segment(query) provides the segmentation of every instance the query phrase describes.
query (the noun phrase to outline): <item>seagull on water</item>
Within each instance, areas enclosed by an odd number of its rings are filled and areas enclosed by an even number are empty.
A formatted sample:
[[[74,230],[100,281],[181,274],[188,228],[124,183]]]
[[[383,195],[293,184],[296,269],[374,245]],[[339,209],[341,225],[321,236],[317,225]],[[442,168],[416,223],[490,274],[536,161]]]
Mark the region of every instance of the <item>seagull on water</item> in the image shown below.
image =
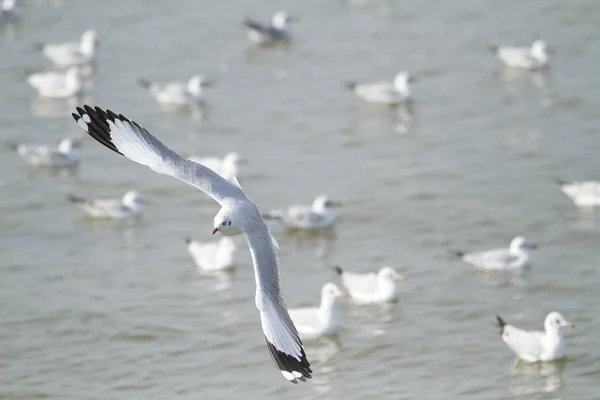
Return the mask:
[[[548,66],[549,62],[548,47],[545,41],[541,40],[535,40],[530,47],[502,46],[495,45],[490,47],[490,49],[505,65],[509,67],[527,70],[535,70],[542,69]]]
[[[333,201],[326,195],[321,195],[316,197],[311,206],[294,205],[286,209],[280,209],[272,210],[264,214],[263,218],[276,220],[288,228],[297,229],[317,229],[326,228],[332,226],[335,221],[335,215],[334,208],[342,206],[342,202]]]
[[[3,0],[0,5],[0,20],[6,19],[6,20],[18,18],[19,14],[16,6],[17,2],[16,0]]]
[[[63,138],[60,142],[58,146],[44,145],[16,144],[9,146],[14,150],[30,165],[38,167],[66,167],[76,165],[80,158],[79,153],[76,149],[80,144],[79,140],[71,138]]]
[[[214,271],[229,270],[234,268],[236,264],[235,255],[236,247],[233,241],[230,237],[225,236],[216,242],[203,243],[189,238],[185,239],[190,253],[199,269],[203,271]]]
[[[290,36],[288,24],[297,20],[295,17],[289,16],[283,11],[279,11],[274,14],[270,25],[260,23],[247,17],[243,22],[247,30],[248,37],[252,43],[260,44],[282,40],[287,40]]]
[[[239,170],[239,166],[245,164],[246,160],[240,156],[238,152],[230,152],[222,158],[214,157],[188,157],[189,160],[203,165],[212,170],[227,180],[232,181],[238,174]]]
[[[383,267],[376,273],[369,273],[363,274],[344,271],[340,266],[334,268],[340,277],[343,284],[352,299],[362,303],[379,303],[392,302],[397,300],[398,296],[397,282],[405,280],[404,276],[399,274],[391,267]]]
[[[464,261],[482,270],[514,270],[531,266],[531,258],[529,250],[538,248],[536,244],[529,243],[523,236],[517,236],[511,242],[509,248],[505,248],[480,252],[475,252],[453,251],[453,253]]]
[[[402,71],[397,74],[392,82],[386,82],[382,81],[373,83],[359,83],[352,81],[346,81],[345,86],[360,98],[370,103],[376,103],[392,105],[396,105],[408,101],[411,97],[410,83],[415,80],[407,72]]]
[[[278,245],[264,221],[256,204],[248,198],[240,187],[231,183],[203,165],[189,161],[173,151],[138,124],[124,116],[98,107],[94,108],[86,105],[78,109],[73,116],[77,122],[87,133],[109,149],[151,169],[155,172],[173,177],[193,186],[209,195],[220,204],[221,208],[214,218],[213,234],[218,232],[225,236],[244,234],[253,260],[256,285],[255,304],[260,313],[261,324],[267,346],[272,358],[279,368],[284,378],[293,383],[311,378],[312,371],[297,331],[290,317],[280,291],[280,284],[277,251]]]
[[[596,181],[576,181],[568,182],[560,179],[556,179],[557,183],[559,184],[560,188],[577,206],[584,207],[591,207],[600,206],[600,182]]]
[[[567,321],[559,312],[551,312],[545,317],[544,326],[545,331],[526,331],[506,323],[499,315],[496,317],[503,341],[514,351],[519,359],[527,362],[550,361],[561,359],[565,357],[564,348],[564,341],[561,328],[571,328],[575,326],[572,323]]]
[[[334,283],[327,283],[322,287],[321,294],[321,302],[319,307],[311,307],[290,309],[289,312],[291,318],[301,335],[313,337],[324,335],[334,335],[338,333],[340,327],[339,316],[339,311],[337,301],[339,298],[344,297],[344,293]]]
[[[143,79],[138,80],[138,84],[143,88],[148,90],[151,96],[160,104],[176,105],[180,106],[200,104],[204,99],[203,89],[212,85],[215,82],[205,79],[202,75],[197,75],[190,78],[187,83],[181,82],[155,82]]]
[[[55,64],[61,67],[66,67],[76,65],[81,65],[90,63],[95,60],[96,52],[96,48],[99,43],[96,31],[92,30],[88,30],[82,34],[80,42],[74,42],[55,44],[41,44],[39,47],[43,54]]]
[[[40,96],[48,98],[67,98],[79,96],[83,91],[83,82],[81,72],[78,67],[70,67],[66,72],[54,71],[50,71],[30,74],[27,78],[28,83],[35,88]]]
[[[76,204],[87,213],[90,217],[95,218],[117,219],[118,220],[140,216],[142,212],[142,204],[148,204],[147,200],[142,199],[137,191],[129,191],[120,199],[88,199],[70,194],[66,196],[70,202]]]

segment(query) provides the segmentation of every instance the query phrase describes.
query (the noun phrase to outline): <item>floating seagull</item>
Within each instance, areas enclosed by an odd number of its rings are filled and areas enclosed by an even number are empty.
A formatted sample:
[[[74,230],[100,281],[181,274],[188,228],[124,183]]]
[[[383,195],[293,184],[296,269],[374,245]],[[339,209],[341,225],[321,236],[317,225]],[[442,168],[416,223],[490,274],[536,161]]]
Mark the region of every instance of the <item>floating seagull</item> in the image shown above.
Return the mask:
[[[238,175],[239,166],[245,163],[245,160],[237,152],[231,152],[226,154],[224,158],[212,157],[190,157],[188,160],[201,164],[217,173],[224,178],[230,181]]]
[[[33,166],[42,167],[64,167],[76,165],[80,158],[79,153],[75,148],[79,146],[79,141],[71,138],[65,138],[60,141],[59,146],[41,145],[31,145],[23,144],[9,145],[14,150],[28,163]]]
[[[179,82],[153,82],[145,79],[141,79],[137,82],[142,88],[147,89],[153,98],[160,104],[180,105],[192,105],[201,103],[204,99],[203,92],[203,88],[211,86],[214,83],[199,75],[191,77],[187,83]]]
[[[142,212],[142,205],[149,203],[142,199],[137,191],[129,191],[120,199],[88,199],[76,196],[71,194],[67,195],[67,199],[81,208],[91,217],[96,218],[119,219],[123,219],[140,216]]]
[[[97,33],[93,30],[88,30],[82,34],[80,42],[53,44],[41,44],[39,47],[45,56],[58,66],[63,67],[86,64],[90,63],[95,60],[96,48],[99,43]]]
[[[186,242],[188,246],[188,250],[192,256],[199,269],[205,271],[218,271],[232,269],[234,268],[236,263],[235,256],[236,247],[232,240],[228,237],[222,237],[218,242],[202,243],[198,241],[187,238]]]
[[[564,358],[564,341],[560,328],[571,328],[574,326],[571,322],[567,322],[563,316],[557,312],[550,312],[546,317],[544,323],[545,332],[539,331],[525,331],[508,324],[498,315],[497,320],[503,341],[515,352],[518,358],[526,362],[552,361]]]
[[[360,83],[349,81],[345,82],[345,86],[349,89],[356,95],[362,99],[370,103],[378,103],[392,105],[400,104],[409,100],[411,96],[409,84],[415,80],[407,72],[401,71],[395,77],[393,82]]]
[[[241,188],[224,179],[206,167],[185,159],[170,149],[138,124],[109,110],[105,111],[98,107],[94,109],[87,105],[77,109],[78,114],[73,114],[74,118],[85,131],[108,148],[138,163],[146,166],[158,173],[171,176],[202,190],[220,204],[221,208],[214,219],[213,234],[219,232],[225,236],[244,234],[250,250],[255,270],[256,290],[255,303],[260,312],[261,323],[269,352],[285,379],[293,383],[311,378],[312,371],[297,331],[290,317],[280,292],[277,244],[268,227],[262,219],[258,207],[244,193]]]
[[[335,220],[335,214],[332,208],[342,206],[341,202],[332,201],[327,195],[320,195],[313,201],[312,206],[292,206],[287,209],[281,210],[272,210],[263,215],[265,219],[275,219],[289,228],[300,229],[318,229],[332,226]]]
[[[548,66],[549,60],[547,45],[545,41],[541,40],[537,40],[532,43],[531,47],[499,46],[490,46],[490,50],[495,53],[498,58],[508,67],[530,70],[535,70],[544,68]]]
[[[245,18],[244,24],[248,30],[247,33],[249,38],[253,43],[260,44],[281,40],[289,39],[289,34],[288,23],[298,20],[294,17],[288,16],[286,12],[280,11],[274,14],[270,25],[266,25],[255,21],[249,18]]]
[[[83,83],[80,69],[77,67],[71,67],[64,72],[54,71],[35,73],[28,76],[27,80],[29,84],[37,90],[40,96],[50,98],[67,98],[74,97],[81,94],[83,91]]]
[[[0,5],[0,20],[4,19],[8,20],[9,19],[13,19],[18,18],[19,14],[16,5],[17,1],[15,0],[3,0],[1,4]]]
[[[369,273],[363,274],[348,272],[344,271],[341,267],[337,266],[335,270],[341,278],[343,284],[352,299],[362,303],[377,303],[392,302],[397,300],[398,296],[397,282],[405,279],[404,275],[399,275],[392,267],[384,267],[380,269],[378,273]]]
[[[290,316],[300,334],[304,336],[310,336],[333,335],[337,334],[339,330],[339,312],[337,304],[337,299],[343,297],[344,293],[333,283],[327,283],[322,287],[321,294],[321,302],[319,307],[311,307],[291,309],[289,311]]]
[[[589,207],[600,206],[600,182],[594,181],[577,181],[569,182],[557,179],[557,183],[560,185],[560,189],[578,206],[583,207]]]
[[[537,248],[537,245],[529,243],[523,236],[517,236],[511,242],[509,248],[498,249],[489,251],[479,252],[475,252],[453,251],[453,253],[464,261],[475,266],[480,269],[487,270],[512,270],[521,268],[531,266],[531,258],[529,250]]]

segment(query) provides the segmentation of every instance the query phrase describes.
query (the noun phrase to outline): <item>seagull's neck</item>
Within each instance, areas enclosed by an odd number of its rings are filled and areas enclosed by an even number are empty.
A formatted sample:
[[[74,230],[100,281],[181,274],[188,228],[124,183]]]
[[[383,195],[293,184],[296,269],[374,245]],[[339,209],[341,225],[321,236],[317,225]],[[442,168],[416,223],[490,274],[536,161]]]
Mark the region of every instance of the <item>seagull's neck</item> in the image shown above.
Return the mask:
[[[80,48],[80,52],[86,56],[91,57],[94,55],[95,51],[95,44],[94,40],[85,37],[81,39]]]
[[[322,297],[321,302],[319,309],[319,315],[321,319],[326,321],[336,317],[337,313],[336,299],[334,299],[327,297]]]
[[[383,297],[390,297],[395,295],[397,289],[397,285],[396,282],[386,279],[378,277],[378,284],[377,289],[379,293],[378,294]]]

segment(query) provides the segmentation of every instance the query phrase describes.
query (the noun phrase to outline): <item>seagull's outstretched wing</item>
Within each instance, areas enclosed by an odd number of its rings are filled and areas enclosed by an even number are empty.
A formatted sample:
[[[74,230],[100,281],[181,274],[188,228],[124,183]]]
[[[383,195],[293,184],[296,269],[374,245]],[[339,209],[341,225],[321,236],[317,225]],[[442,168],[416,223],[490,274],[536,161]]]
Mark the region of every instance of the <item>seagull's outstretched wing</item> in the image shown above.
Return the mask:
[[[247,198],[240,188],[232,184],[211,170],[202,165],[188,160],[171,150],[145,129],[122,115],[118,115],[109,110],[104,111],[98,107],[93,108],[86,105],[81,108],[77,107],[77,114],[72,114],[79,125],[94,138],[108,148],[138,163],[146,166],[158,173],[168,175],[183,181],[203,191],[221,204],[229,198]]]
[[[108,110],[85,106],[77,109],[78,114],[73,114],[74,118],[85,131],[108,148],[159,173],[172,176],[200,189],[220,203],[233,199],[250,201],[239,187],[234,185],[203,165],[187,160],[171,150],[138,124]],[[252,231],[245,233],[253,260],[257,288],[255,302],[260,312],[262,328],[266,338],[269,351],[286,379],[294,383],[311,377],[312,372],[297,332],[290,318],[280,293],[278,266],[275,242],[268,228],[262,219],[258,218]]]
[[[263,330],[270,353],[285,378],[293,383],[297,383],[297,379],[303,381],[312,377],[312,372],[297,331],[290,317],[280,293],[280,284],[276,248],[270,232],[264,221],[259,220],[252,231],[245,233],[253,261],[257,288],[255,300],[257,308],[260,310],[261,322]]]

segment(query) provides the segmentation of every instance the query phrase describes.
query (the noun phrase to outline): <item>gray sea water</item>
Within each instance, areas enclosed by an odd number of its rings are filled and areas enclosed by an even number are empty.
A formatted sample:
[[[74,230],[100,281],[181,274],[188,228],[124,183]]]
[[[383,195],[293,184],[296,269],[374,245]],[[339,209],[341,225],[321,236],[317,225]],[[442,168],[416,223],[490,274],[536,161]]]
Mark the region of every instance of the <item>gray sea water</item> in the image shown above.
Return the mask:
[[[23,0],[21,24],[4,25],[0,31],[0,141],[52,143],[67,135],[84,138],[81,166],[75,172],[55,174],[27,169],[17,155],[2,145],[0,157],[0,397],[7,399],[471,399],[600,399],[599,222],[595,214],[576,210],[551,179],[597,179],[600,153],[600,3],[592,0],[478,1],[259,1]],[[130,162],[87,138],[68,114],[74,105],[37,98],[25,80],[25,71],[44,69],[49,65],[35,50],[35,42],[75,40],[87,28],[97,28],[101,41],[96,74],[86,102],[106,107],[135,119],[177,151],[198,155],[221,155],[235,150],[250,160],[240,179],[246,192],[263,209],[308,202],[321,192],[345,203],[334,230],[318,235],[300,235],[272,228],[279,243],[283,291],[289,307],[316,304],[322,283],[338,280],[330,268],[338,264],[352,271],[371,271],[388,264],[407,276],[398,305],[368,307],[342,302],[343,328],[336,340],[324,339],[305,343],[315,376],[310,383],[295,386],[285,382],[268,357],[255,307],[252,263],[241,236],[238,273],[223,277],[199,275],[186,251],[184,237],[211,240],[212,220],[219,207],[199,191]],[[568,362],[513,368],[514,354],[503,344],[493,323],[497,313],[518,326],[541,329],[545,314],[558,309],[577,326],[566,334]],[[487,249],[506,245],[518,233],[539,245],[531,272],[515,275],[482,274],[448,255],[448,249]],[[200,113],[164,112],[135,82],[138,78],[183,79],[200,72],[218,83],[207,91],[208,106]],[[153,203],[137,223],[90,222],[64,198],[68,192],[95,197],[118,196],[134,187]],[[403,68],[415,75],[413,110],[391,109],[364,104],[342,88],[343,79],[388,80]],[[541,36],[556,50],[549,74],[526,74],[503,70],[486,46],[497,43],[525,44]],[[251,51],[240,21],[247,15],[264,21],[279,8],[299,17],[290,46]]]

